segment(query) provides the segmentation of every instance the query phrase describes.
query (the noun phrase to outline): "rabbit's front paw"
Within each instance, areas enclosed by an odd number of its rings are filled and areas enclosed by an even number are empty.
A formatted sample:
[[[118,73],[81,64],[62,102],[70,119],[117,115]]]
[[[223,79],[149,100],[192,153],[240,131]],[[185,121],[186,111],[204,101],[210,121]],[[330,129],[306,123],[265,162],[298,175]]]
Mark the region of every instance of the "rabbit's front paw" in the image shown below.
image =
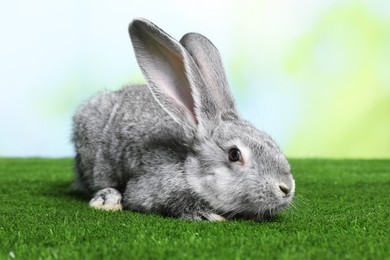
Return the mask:
[[[198,213],[187,214],[183,214],[181,217],[188,220],[195,221],[204,220],[212,222],[222,221],[226,221],[227,220],[223,217],[217,214],[209,212],[196,212]]]
[[[122,206],[121,202],[122,196],[118,190],[111,188],[106,188],[97,192],[93,198],[91,199],[89,203],[90,207],[97,209],[106,210],[111,210],[113,211],[122,210]]]
[[[211,222],[221,221],[225,221],[227,220],[223,217],[217,214],[213,213],[205,213],[204,215],[203,213],[203,217],[207,220]]]

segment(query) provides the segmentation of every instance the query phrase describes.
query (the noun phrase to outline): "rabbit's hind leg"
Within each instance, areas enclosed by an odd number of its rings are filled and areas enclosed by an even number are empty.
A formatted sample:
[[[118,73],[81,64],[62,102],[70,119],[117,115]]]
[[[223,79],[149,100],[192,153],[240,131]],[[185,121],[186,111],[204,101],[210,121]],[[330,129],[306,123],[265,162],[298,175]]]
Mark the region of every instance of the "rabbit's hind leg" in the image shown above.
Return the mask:
[[[111,210],[113,211],[122,210],[122,203],[121,205],[122,196],[120,192],[113,188],[106,188],[97,192],[93,198],[91,199],[89,203],[90,207],[97,209],[106,210]]]

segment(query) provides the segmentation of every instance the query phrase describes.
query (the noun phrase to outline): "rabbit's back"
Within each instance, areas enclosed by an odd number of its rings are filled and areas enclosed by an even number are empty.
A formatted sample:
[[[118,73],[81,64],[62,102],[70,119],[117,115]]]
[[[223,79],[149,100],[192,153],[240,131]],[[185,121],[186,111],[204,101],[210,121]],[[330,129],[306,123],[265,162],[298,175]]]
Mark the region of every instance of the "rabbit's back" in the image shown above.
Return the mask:
[[[149,164],[162,164],[158,151],[165,153],[173,147],[185,142],[185,134],[181,129],[154,99],[147,86],[143,85],[127,86],[121,90],[110,92],[103,92],[93,97],[82,106],[74,117],[74,132],[73,139],[76,149],[76,168],[77,174],[76,187],[89,193],[107,187],[113,187],[120,190],[124,188],[129,178],[134,175],[144,174]]]

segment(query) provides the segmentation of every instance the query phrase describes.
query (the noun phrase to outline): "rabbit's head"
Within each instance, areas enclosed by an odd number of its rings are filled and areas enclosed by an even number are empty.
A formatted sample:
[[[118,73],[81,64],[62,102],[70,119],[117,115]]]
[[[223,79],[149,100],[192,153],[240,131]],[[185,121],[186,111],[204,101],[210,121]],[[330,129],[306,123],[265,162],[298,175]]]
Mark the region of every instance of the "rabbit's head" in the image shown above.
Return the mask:
[[[294,195],[295,185],[288,161],[270,136],[254,127],[248,122],[240,118],[233,98],[229,88],[219,52],[209,40],[200,34],[193,33],[187,34],[178,42],[152,23],[143,19],[133,21],[129,29],[137,60],[155,99],[168,114],[178,123],[177,127],[183,128],[192,146],[193,155],[188,158],[186,166],[189,185],[220,214],[226,217],[241,217],[261,220],[273,215],[290,204]]]
[[[189,179],[195,190],[200,194],[222,215],[228,218],[237,217],[260,220],[265,219],[273,215],[290,204],[294,194],[295,184],[290,171],[289,163],[273,140],[266,134],[254,128],[250,123],[237,119],[231,120],[227,119],[214,129],[213,134],[206,139],[201,139],[195,146],[195,156],[192,162],[194,166]]]

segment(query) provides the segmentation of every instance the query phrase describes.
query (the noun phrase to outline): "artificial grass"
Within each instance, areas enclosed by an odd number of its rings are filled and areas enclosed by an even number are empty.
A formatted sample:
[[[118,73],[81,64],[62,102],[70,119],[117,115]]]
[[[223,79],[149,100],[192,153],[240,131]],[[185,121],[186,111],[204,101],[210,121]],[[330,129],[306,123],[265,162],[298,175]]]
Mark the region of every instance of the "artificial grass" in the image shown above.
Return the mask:
[[[183,259],[335,259],[343,258],[370,259],[390,259],[390,194],[390,160],[291,160],[297,185],[297,191],[294,206],[280,214],[272,221],[260,223],[249,221],[231,221],[215,223],[203,222],[193,222],[131,212],[104,212],[89,208],[86,199],[73,192],[70,188],[73,176],[71,159],[11,159],[1,158],[0,163],[0,259],[14,258],[19,259]]]

